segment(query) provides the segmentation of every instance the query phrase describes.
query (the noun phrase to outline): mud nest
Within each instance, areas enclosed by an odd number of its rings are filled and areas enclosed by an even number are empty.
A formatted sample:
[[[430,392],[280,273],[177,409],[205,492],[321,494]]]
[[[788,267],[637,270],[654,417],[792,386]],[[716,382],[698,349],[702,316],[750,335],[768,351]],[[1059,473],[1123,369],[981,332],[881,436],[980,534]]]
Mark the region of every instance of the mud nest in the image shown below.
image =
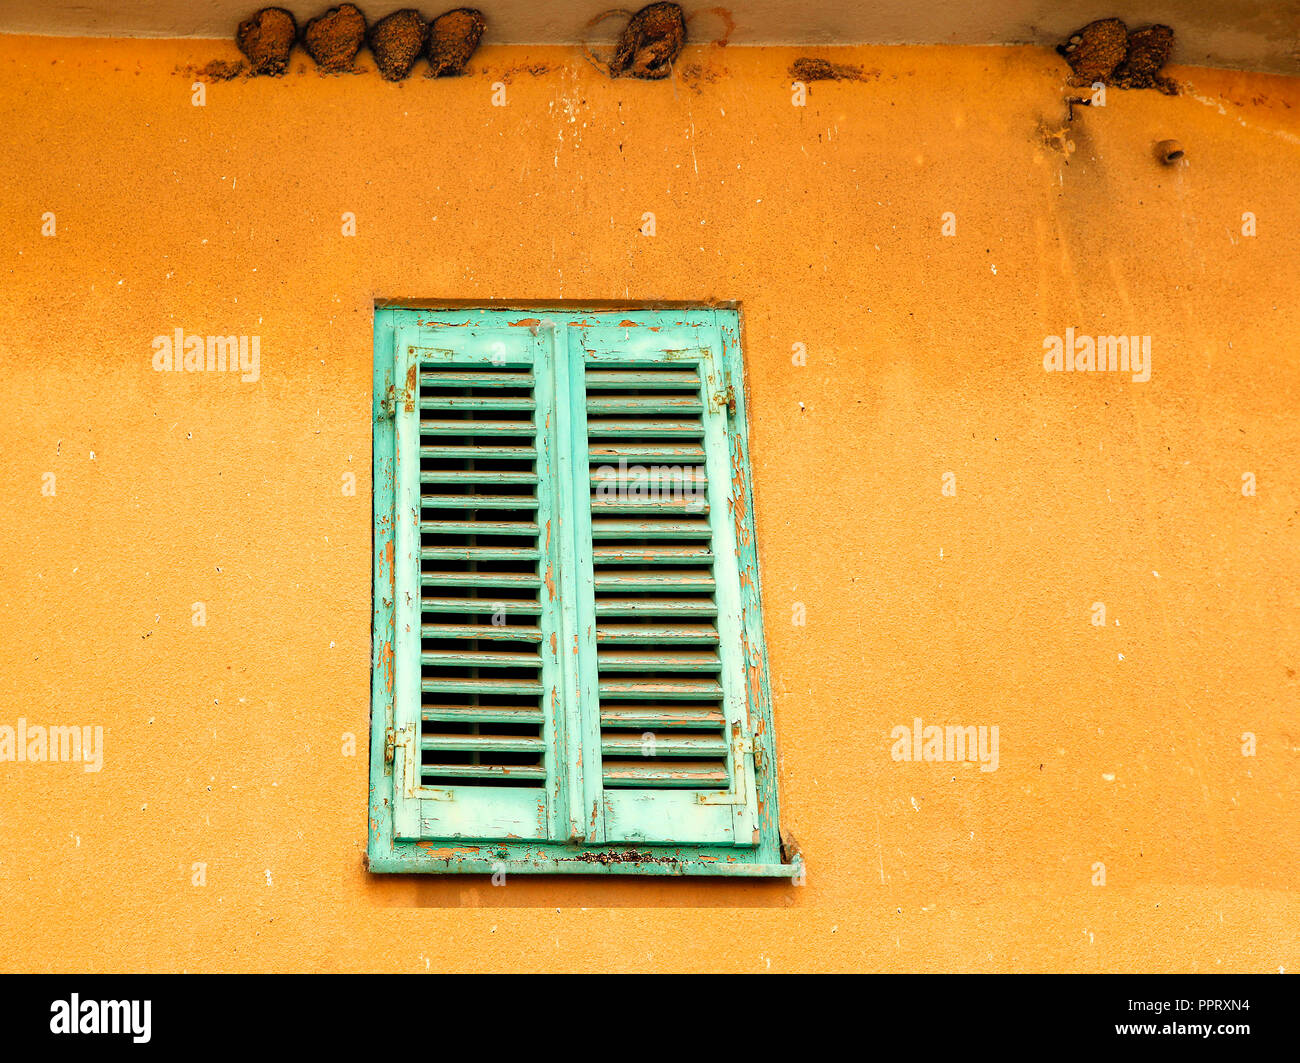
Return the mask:
[[[350,70],[357,55],[365,40],[366,20],[361,11],[353,4],[342,4],[309,21],[303,32],[303,43],[308,53],[323,72],[336,73]]]
[[[196,70],[189,68],[195,75],[208,81],[224,81],[231,80],[247,73],[247,68],[245,63],[241,61],[235,62],[220,60],[213,60]]]
[[[1078,86],[1090,85],[1095,82],[1104,82],[1123,61],[1127,53],[1127,27],[1119,18],[1109,18],[1092,22],[1071,36],[1066,43],[1058,46],[1057,51],[1065,58],[1073,73],[1069,83]]]
[[[1173,46],[1174,33],[1170,27],[1163,25],[1153,25],[1132,32],[1128,38],[1128,49],[1126,59],[1113,74],[1114,83],[1122,88],[1155,88],[1170,94],[1177,94],[1176,86],[1170,79],[1160,76],[1160,70],[1168,60]]]
[[[391,81],[398,81],[407,77],[413,65],[424,49],[428,26],[418,12],[412,9],[403,9],[386,16],[371,27],[368,37],[368,43],[382,77]]]
[[[830,80],[866,80],[861,66],[842,64],[835,64],[820,58],[801,57],[795,60],[789,68],[790,75],[797,80],[807,82]]]
[[[1121,19],[1109,18],[1092,22],[1074,34],[1056,49],[1066,60],[1072,70],[1069,85],[1086,86],[1099,82],[1121,88],[1156,88],[1168,94],[1177,94],[1177,85],[1171,80],[1158,74],[1172,51],[1174,32],[1169,26],[1153,25],[1130,32]]]
[[[681,7],[675,3],[662,2],[650,4],[636,13],[623,31],[609,69],[612,77],[627,75],[644,79],[662,79],[669,76],[673,62],[680,53],[686,38],[686,24]]]
[[[297,35],[297,27],[293,15],[281,7],[263,8],[250,18],[240,23],[236,35],[237,46],[250,62],[250,74],[280,76],[286,71],[289,61],[289,55]]]
[[[482,13],[475,9],[461,8],[447,12],[433,20],[429,27],[427,53],[430,69],[429,74],[434,77],[453,76],[462,74],[468,61],[478,46],[487,23]]]

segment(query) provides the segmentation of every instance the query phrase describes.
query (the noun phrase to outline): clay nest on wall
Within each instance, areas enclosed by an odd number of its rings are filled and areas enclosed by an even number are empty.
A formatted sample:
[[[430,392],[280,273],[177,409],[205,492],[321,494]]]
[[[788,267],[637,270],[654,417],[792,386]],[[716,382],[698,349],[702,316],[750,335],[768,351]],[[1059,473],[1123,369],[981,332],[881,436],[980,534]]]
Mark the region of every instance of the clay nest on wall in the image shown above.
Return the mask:
[[[673,63],[683,48],[686,38],[686,22],[681,8],[677,3],[660,2],[648,5],[635,13],[622,33],[614,55],[609,64],[609,72],[612,77],[627,75],[638,78],[655,80],[669,77]]]
[[[800,57],[793,62],[789,68],[789,73],[794,79],[805,82],[823,81],[827,80],[840,81],[844,80],[865,81],[872,77],[879,75],[879,71],[864,72],[863,68],[857,65],[832,63],[824,59],[808,57]]]
[[[1177,94],[1177,85],[1170,79],[1160,76],[1160,71],[1168,60],[1172,51],[1174,32],[1170,27],[1163,25],[1152,25],[1129,33],[1127,58],[1113,74],[1114,83],[1123,88],[1155,88],[1172,95]]]
[[[391,81],[400,81],[407,77],[412,67],[424,49],[428,27],[421,15],[413,9],[403,9],[389,15],[373,25],[368,36],[368,43],[382,77]]]
[[[367,19],[355,5],[345,3],[309,21],[304,29],[302,37],[305,49],[323,72],[338,73],[352,70],[355,59],[365,41]]]
[[[427,54],[430,69],[428,75],[434,77],[453,76],[463,74],[468,61],[478,46],[486,26],[486,19],[479,10],[467,8],[459,8],[445,13],[434,20],[429,27]]]
[[[1098,82],[1110,86],[1128,89],[1155,88],[1167,94],[1177,95],[1177,84],[1159,73],[1172,52],[1174,31],[1166,25],[1152,25],[1130,32],[1118,17],[1093,21],[1056,48],[1073,71],[1068,83],[1073,86],[1088,86]]]
[[[257,75],[281,76],[287,70],[290,52],[297,36],[297,27],[293,15],[282,8],[270,7],[258,11],[255,15],[239,24],[236,34],[236,42],[239,49],[248,59],[251,73]]]

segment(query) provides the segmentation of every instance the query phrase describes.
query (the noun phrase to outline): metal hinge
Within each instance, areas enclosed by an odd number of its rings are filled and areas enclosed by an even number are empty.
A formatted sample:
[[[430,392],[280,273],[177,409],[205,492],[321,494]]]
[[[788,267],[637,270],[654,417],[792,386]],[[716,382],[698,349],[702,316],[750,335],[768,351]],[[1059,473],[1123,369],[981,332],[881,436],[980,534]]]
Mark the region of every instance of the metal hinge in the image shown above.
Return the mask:
[[[736,397],[734,387],[724,375],[723,384],[720,388],[715,388],[715,383],[711,374],[708,379],[710,386],[708,398],[710,412],[717,413],[725,408],[729,416],[734,417],[736,413]]]
[[[393,730],[393,748],[395,761],[399,750],[401,757],[400,780],[403,795],[408,798],[414,798],[419,782],[416,751],[417,747],[414,724],[405,724]]]
[[[386,732],[386,759],[390,758],[388,749],[392,750],[391,760],[396,765],[400,756],[400,776],[395,782],[395,791],[400,786],[401,795],[409,799],[453,801],[455,797],[454,791],[447,789],[436,789],[422,786],[420,771],[420,748],[419,733],[416,724],[406,724]]]
[[[389,384],[386,395],[380,402],[380,407],[379,418],[383,420],[390,420],[394,419],[396,411],[396,392],[395,385]]]

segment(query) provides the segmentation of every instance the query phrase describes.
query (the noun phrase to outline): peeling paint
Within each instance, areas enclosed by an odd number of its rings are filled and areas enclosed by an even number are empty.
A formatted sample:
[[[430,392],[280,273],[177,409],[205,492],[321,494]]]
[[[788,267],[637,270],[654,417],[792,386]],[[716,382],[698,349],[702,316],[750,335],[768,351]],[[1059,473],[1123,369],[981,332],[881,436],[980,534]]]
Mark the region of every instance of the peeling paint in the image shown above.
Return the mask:
[[[482,851],[481,846],[462,846],[448,847],[435,842],[417,842],[416,845],[430,857],[444,859],[450,859],[460,856],[478,856]]]

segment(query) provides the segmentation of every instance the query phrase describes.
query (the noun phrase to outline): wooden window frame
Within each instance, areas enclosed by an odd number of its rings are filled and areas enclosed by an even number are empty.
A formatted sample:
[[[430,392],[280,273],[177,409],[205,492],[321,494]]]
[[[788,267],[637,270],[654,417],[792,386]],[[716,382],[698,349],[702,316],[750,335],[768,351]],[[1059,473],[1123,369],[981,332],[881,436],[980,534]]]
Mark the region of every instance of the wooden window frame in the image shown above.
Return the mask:
[[[785,851],[780,834],[773,718],[760,601],[738,311],[725,309],[581,311],[553,309],[436,309],[377,306],[374,331],[373,599],[369,830],[366,865],[374,873],[536,874],[541,873],[764,877],[801,877],[803,857]],[[753,780],[757,797],[755,843],[751,847],[670,843],[574,843],[562,841],[435,839],[405,840],[394,836],[396,762],[393,725],[398,640],[395,634],[394,560],[397,555],[396,508],[398,491],[394,410],[403,398],[403,382],[396,380],[394,354],[399,331],[423,327],[485,326],[490,323],[523,329],[554,328],[564,344],[571,329],[607,327],[656,331],[666,326],[690,327],[709,340],[720,379],[709,382],[709,401],[726,405],[736,563],[739,579],[745,699],[753,754]]]

